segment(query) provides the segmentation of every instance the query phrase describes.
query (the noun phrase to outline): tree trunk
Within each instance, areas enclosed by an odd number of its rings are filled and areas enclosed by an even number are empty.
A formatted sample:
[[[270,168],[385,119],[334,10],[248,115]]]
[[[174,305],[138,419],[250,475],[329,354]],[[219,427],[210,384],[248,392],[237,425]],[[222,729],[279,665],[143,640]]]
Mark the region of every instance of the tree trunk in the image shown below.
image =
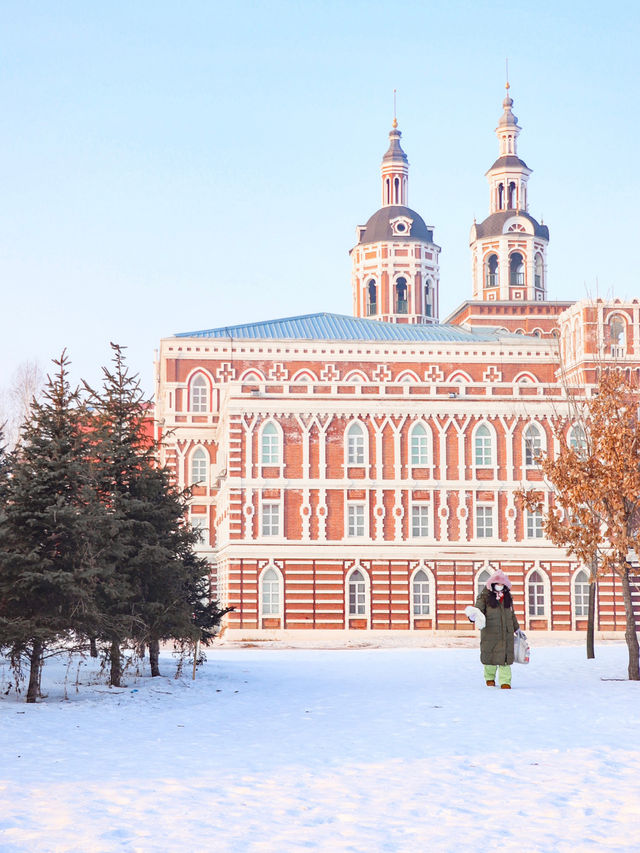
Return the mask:
[[[112,639],[110,649],[110,685],[116,687],[120,687],[122,671],[121,666],[121,653],[118,639]]]
[[[39,695],[40,675],[42,664],[43,644],[39,641],[34,641],[30,657],[30,674],[26,700],[27,703],[35,703]]]
[[[90,637],[90,655],[93,659],[98,657],[98,652],[96,638],[95,636]]]
[[[595,614],[596,592],[597,588],[595,579],[589,584],[588,619],[586,639],[587,659],[595,659],[595,646],[594,642],[595,628]]]
[[[640,680],[640,652],[631,595],[631,591],[629,579],[629,569],[625,566],[623,570],[622,579],[622,585],[626,619],[625,639],[627,643],[629,656],[628,673],[629,680]]]
[[[149,655],[152,677],[160,676],[159,663],[159,639],[153,638],[149,643]]]

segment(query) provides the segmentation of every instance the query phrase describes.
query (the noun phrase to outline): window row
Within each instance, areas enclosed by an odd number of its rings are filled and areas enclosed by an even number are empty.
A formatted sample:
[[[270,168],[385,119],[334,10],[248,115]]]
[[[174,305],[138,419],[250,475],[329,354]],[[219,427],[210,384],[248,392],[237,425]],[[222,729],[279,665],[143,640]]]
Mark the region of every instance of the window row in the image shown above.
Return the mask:
[[[259,442],[260,464],[267,466],[278,466],[283,464],[283,434],[281,429],[274,421],[269,421],[261,428]],[[496,449],[497,437],[494,429],[486,423],[480,423],[473,432],[473,459],[476,468],[493,468],[496,464]],[[353,467],[366,466],[368,458],[368,432],[360,422],[354,422],[347,428],[345,442],[345,465]],[[431,444],[431,435],[424,423],[418,422],[410,428],[408,444],[408,460],[411,467],[427,467],[432,459]],[[538,458],[546,449],[546,437],[543,428],[535,423],[530,423],[523,432],[523,465],[528,468],[536,467]],[[209,455],[204,448],[198,447],[191,453],[190,484],[208,484]],[[581,425],[575,425],[569,429],[568,445],[579,451],[586,449],[586,435]]]
[[[521,611],[524,605],[528,619],[548,618],[549,613],[549,597],[545,580],[540,570],[534,570],[528,576],[525,583],[525,602],[515,602],[516,610]],[[370,578],[365,570],[357,567],[347,576],[345,590],[347,612],[350,617],[366,617],[370,607]],[[434,592],[435,584],[433,576],[424,569],[416,570],[410,580],[410,606],[414,617],[432,617],[434,613]],[[271,566],[262,573],[259,584],[261,616],[281,616],[283,612],[283,579],[281,573]],[[585,569],[580,569],[572,578],[572,604],[573,616],[577,619],[588,618],[589,577]],[[491,574],[488,570],[484,570],[476,577],[475,598],[481,592]]]
[[[367,538],[371,537],[369,509],[366,502],[349,500],[346,504],[344,531],[345,538],[350,539]],[[409,509],[408,535],[412,539],[427,539],[436,536],[433,524],[431,502],[421,502],[413,501]],[[283,507],[280,501],[264,500],[260,505],[260,534],[264,537],[280,537],[285,535]],[[496,517],[496,507],[492,504],[482,504],[478,503],[475,508],[475,537],[479,539],[496,539],[499,533]],[[524,511],[524,538],[536,540],[544,538],[543,516],[541,511]]]

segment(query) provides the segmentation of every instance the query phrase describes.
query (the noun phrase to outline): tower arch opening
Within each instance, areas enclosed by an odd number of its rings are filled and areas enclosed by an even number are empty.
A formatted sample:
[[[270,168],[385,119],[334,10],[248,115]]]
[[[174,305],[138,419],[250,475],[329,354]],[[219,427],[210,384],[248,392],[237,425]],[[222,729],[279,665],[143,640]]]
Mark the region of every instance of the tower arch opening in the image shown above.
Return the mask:
[[[408,314],[408,291],[407,280],[403,276],[396,279],[394,290],[394,312],[397,314]]]
[[[520,252],[514,252],[510,255],[509,262],[510,286],[522,286],[525,282],[524,259]]]

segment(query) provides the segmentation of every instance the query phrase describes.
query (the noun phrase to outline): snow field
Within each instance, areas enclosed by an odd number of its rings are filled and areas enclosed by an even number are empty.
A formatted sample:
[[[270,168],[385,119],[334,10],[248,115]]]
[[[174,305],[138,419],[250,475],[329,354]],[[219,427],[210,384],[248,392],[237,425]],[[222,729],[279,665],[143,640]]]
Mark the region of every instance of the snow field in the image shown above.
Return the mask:
[[[126,689],[112,690],[90,678],[92,662],[81,667],[81,685],[76,693],[74,663],[64,697],[65,662],[47,663],[44,679],[49,698],[34,707],[8,696],[0,701],[0,851],[25,851],[205,851],[359,851],[597,851],[638,851],[640,796],[636,772],[640,761],[640,684],[600,678],[626,678],[626,647],[619,643],[598,645],[596,661],[586,661],[583,646],[533,648],[531,666],[515,666],[512,692],[485,687],[477,649],[274,650],[214,648],[195,679],[128,677]],[[175,664],[167,654],[162,660],[163,673],[172,677]]]

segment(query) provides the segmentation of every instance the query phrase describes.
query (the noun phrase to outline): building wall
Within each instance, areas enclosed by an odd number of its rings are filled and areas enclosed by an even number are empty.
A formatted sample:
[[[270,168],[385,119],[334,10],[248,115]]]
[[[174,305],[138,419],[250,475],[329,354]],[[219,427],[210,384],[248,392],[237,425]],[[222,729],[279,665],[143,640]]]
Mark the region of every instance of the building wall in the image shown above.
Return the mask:
[[[552,499],[535,464],[526,464],[525,430],[533,424],[538,429],[542,448],[554,452],[554,426],[567,415],[566,392],[559,382],[556,339],[521,338],[498,343],[238,340],[167,339],[162,342],[157,369],[156,418],[163,436],[162,455],[181,486],[191,485],[194,453],[205,454],[205,480],[194,485],[190,519],[204,530],[203,552],[211,560],[214,588],[225,604],[236,609],[227,617],[230,628],[371,628],[429,630],[465,630],[464,606],[473,602],[477,574],[484,568],[503,568],[513,580],[516,609],[527,627],[566,630],[582,627],[573,605],[572,579],[580,567],[536,534],[518,502],[517,490],[538,483],[550,506]],[[562,341],[598,341],[597,333],[574,334],[576,323],[600,325],[603,340],[612,311],[625,317],[625,360],[636,369],[639,365],[639,305],[573,305],[557,319]],[[620,591],[613,578],[599,584],[599,627],[603,630],[624,628],[624,613]],[[280,577],[282,610],[277,614],[260,614],[258,576],[271,565]],[[366,586],[366,613],[348,620],[349,573],[359,566]],[[422,567],[429,579],[430,614],[412,613],[411,577]],[[534,618],[528,614],[529,577],[536,570],[544,587],[544,613]],[[352,424],[362,429],[364,459],[348,460],[345,440]],[[411,462],[411,433],[418,423],[426,430],[427,459]],[[262,431],[274,424],[279,453],[265,461],[262,454]],[[488,428],[492,456],[478,464],[476,453],[477,429]],[[571,352],[584,373],[594,368],[595,345]],[[349,532],[348,507],[362,507],[362,528]],[[481,536],[478,509],[493,517],[491,535]],[[421,507],[427,529],[414,533],[412,507]],[[273,507],[277,507],[279,525],[273,529]],[[198,376],[202,389],[193,391]]]

